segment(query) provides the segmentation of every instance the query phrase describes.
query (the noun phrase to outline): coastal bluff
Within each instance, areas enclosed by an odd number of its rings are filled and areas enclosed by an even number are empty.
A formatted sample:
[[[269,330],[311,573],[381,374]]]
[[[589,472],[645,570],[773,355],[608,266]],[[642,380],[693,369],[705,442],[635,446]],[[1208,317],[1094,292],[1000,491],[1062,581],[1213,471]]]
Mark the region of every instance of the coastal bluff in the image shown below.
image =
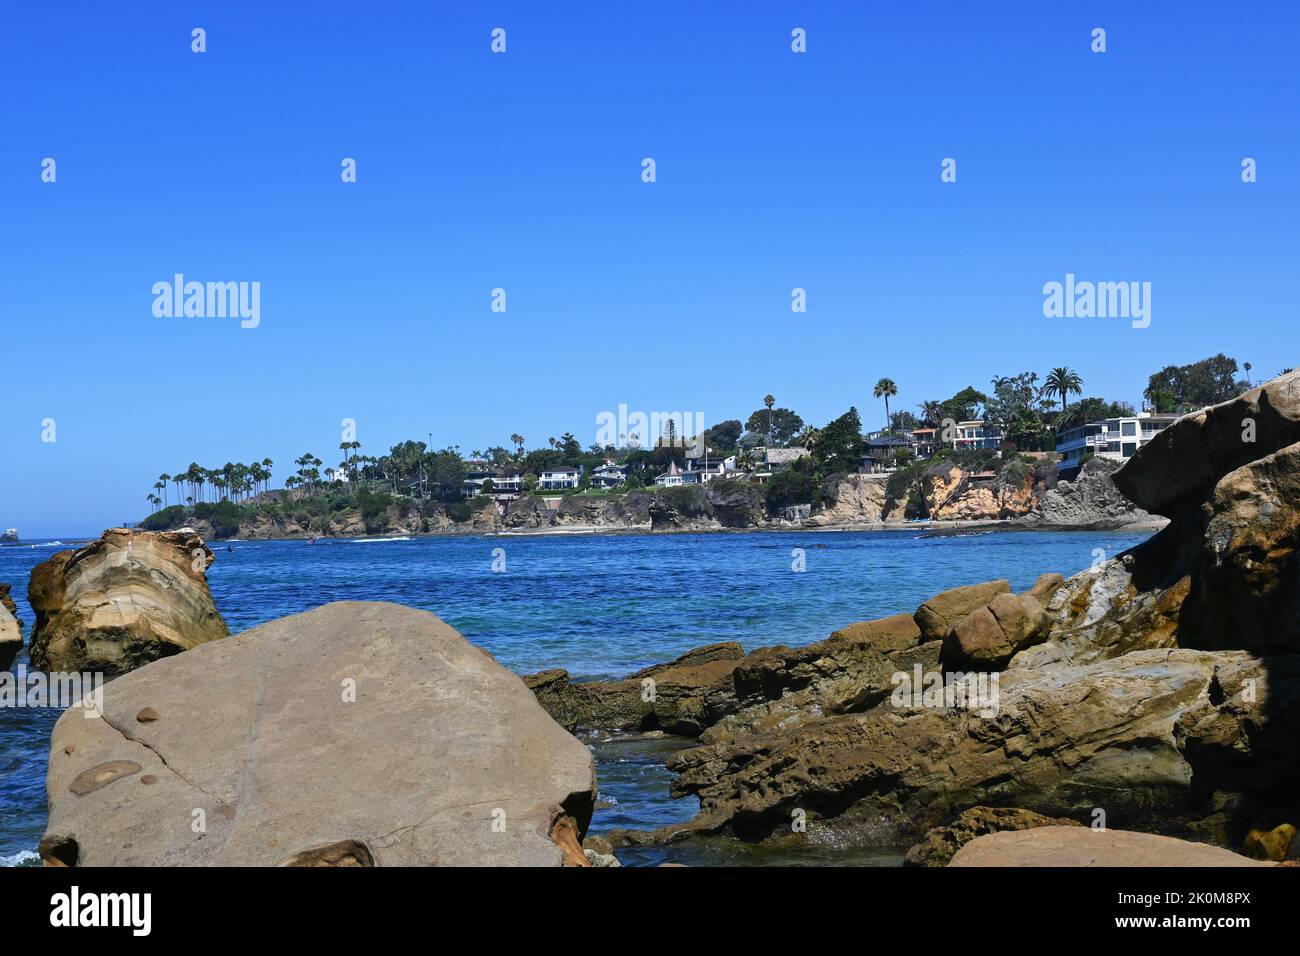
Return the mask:
[[[587,866],[581,845],[597,796],[592,752],[551,720],[518,678],[431,613],[389,603],[339,602],[275,621],[149,664],[111,682],[96,720],[74,708],[64,713],[53,730],[47,781],[50,815],[40,852],[47,865],[106,866],[222,865],[227,866]]]

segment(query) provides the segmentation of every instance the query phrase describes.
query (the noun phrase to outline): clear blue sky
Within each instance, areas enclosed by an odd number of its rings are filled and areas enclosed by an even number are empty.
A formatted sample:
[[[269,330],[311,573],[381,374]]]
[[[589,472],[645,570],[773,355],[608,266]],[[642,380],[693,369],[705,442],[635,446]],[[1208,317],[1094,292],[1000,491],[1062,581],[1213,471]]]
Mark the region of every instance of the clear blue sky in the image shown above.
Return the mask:
[[[1224,351],[1268,374],[1296,362],[1300,193],[1296,3],[660,3],[74,3],[10,5],[0,32],[0,264],[0,527],[15,525],[27,536],[87,534],[148,512],[144,497],[159,472],[272,456],[280,480],[305,449],[335,463],[341,418],[356,418],[364,451],[378,454],[406,436],[472,451],[523,433],[531,446],[570,429],[587,445],[602,409],[703,411],[709,421],[748,416],[767,391],[817,425],[857,404],[869,425],[884,417],[869,388],[884,374],[899,382],[898,409],[1024,370],[1073,365],[1091,394],[1137,402],[1150,371]],[[155,319],[151,286],[178,271],[192,279],[261,281],[261,327],[244,331],[234,319]],[[1070,272],[1083,279],[1151,281],[1154,321],[1043,318],[1042,285]],[[790,313],[790,289],[807,288],[808,314]],[[1242,157],[1258,159],[1259,183],[1240,182]],[[340,183],[341,158],[357,159],[359,183]],[[939,182],[940,160],[958,159],[958,183]],[[507,54],[489,52],[491,28],[507,29]],[[790,52],[791,28],[807,28],[808,53]],[[1106,28],[1108,53],[1090,53],[1090,30]],[[508,313],[488,310],[493,287],[507,289]],[[194,26],[207,28],[208,53],[189,51]],[[57,183],[40,181],[44,157],[57,159]],[[657,160],[658,182],[640,182],[645,156]],[[40,442],[45,417],[57,420],[57,443]]]

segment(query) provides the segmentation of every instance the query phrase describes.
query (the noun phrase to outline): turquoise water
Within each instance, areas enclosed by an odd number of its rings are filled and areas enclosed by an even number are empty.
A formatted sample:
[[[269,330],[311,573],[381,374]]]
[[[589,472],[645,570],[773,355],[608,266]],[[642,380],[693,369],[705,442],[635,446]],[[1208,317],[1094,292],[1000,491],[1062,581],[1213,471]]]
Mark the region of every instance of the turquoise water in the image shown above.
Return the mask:
[[[411,540],[219,543],[209,577],[216,602],[233,632],[337,599],[389,600],[434,611],[518,674],[560,666],[581,677],[616,677],[704,644],[733,639],[746,647],[810,643],[853,621],[912,610],[932,594],[952,586],[1006,576],[1019,591],[1044,572],[1073,573],[1091,564],[1097,547],[1111,554],[1138,543],[1145,535],[1110,532],[1040,533],[983,533],[926,539],[919,531],[499,537],[418,537]],[[601,800],[610,805],[595,814],[593,833],[616,827],[650,828],[693,817],[696,800],[668,800],[663,755],[682,741],[592,734],[584,738],[597,754]],[[45,823],[44,777],[49,734],[58,713],[0,709],[0,863],[21,862],[35,847]],[[720,842],[622,854],[630,862],[765,863],[761,850]],[[11,582],[27,629],[33,620],[24,598],[30,569],[66,545],[0,547],[0,582]],[[894,863],[897,855],[818,852],[797,862]],[[794,549],[803,549],[806,571],[793,573]],[[496,548],[504,549],[505,571],[492,571]]]

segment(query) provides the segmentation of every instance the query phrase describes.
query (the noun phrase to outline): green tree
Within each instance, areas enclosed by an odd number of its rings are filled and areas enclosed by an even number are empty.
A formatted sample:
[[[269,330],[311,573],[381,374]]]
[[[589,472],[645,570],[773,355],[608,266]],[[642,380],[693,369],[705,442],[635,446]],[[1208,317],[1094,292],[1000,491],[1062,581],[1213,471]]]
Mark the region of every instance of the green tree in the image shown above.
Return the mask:
[[[886,428],[890,427],[890,420],[889,399],[897,394],[897,385],[892,379],[885,377],[879,380],[874,387],[873,392],[873,396],[877,398],[883,398],[886,412]]]
[[[824,476],[837,472],[852,472],[858,469],[864,445],[859,414],[855,407],[851,407],[846,413],[828,424],[818,432],[812,451]]]
[[[1068,398],[1070,394],[1082,395],[1083,381],[1078,373],[1068,367],[1058,367],[1052,369],[1046,377],[1043,391],[1049,395],[1057,395],[1061,401],[1063,414],[1068,410]]]

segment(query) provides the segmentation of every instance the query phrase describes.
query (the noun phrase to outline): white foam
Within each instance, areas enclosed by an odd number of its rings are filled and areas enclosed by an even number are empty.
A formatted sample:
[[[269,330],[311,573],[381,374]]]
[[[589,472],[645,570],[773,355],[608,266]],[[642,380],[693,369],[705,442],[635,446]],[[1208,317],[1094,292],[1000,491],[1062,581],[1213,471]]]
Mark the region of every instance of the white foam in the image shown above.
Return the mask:
[[[0,867],[14,867],[22,864],[39,860],[39,856],[35,851],[26,850],[12,855],[4,856],[0,856]]]

